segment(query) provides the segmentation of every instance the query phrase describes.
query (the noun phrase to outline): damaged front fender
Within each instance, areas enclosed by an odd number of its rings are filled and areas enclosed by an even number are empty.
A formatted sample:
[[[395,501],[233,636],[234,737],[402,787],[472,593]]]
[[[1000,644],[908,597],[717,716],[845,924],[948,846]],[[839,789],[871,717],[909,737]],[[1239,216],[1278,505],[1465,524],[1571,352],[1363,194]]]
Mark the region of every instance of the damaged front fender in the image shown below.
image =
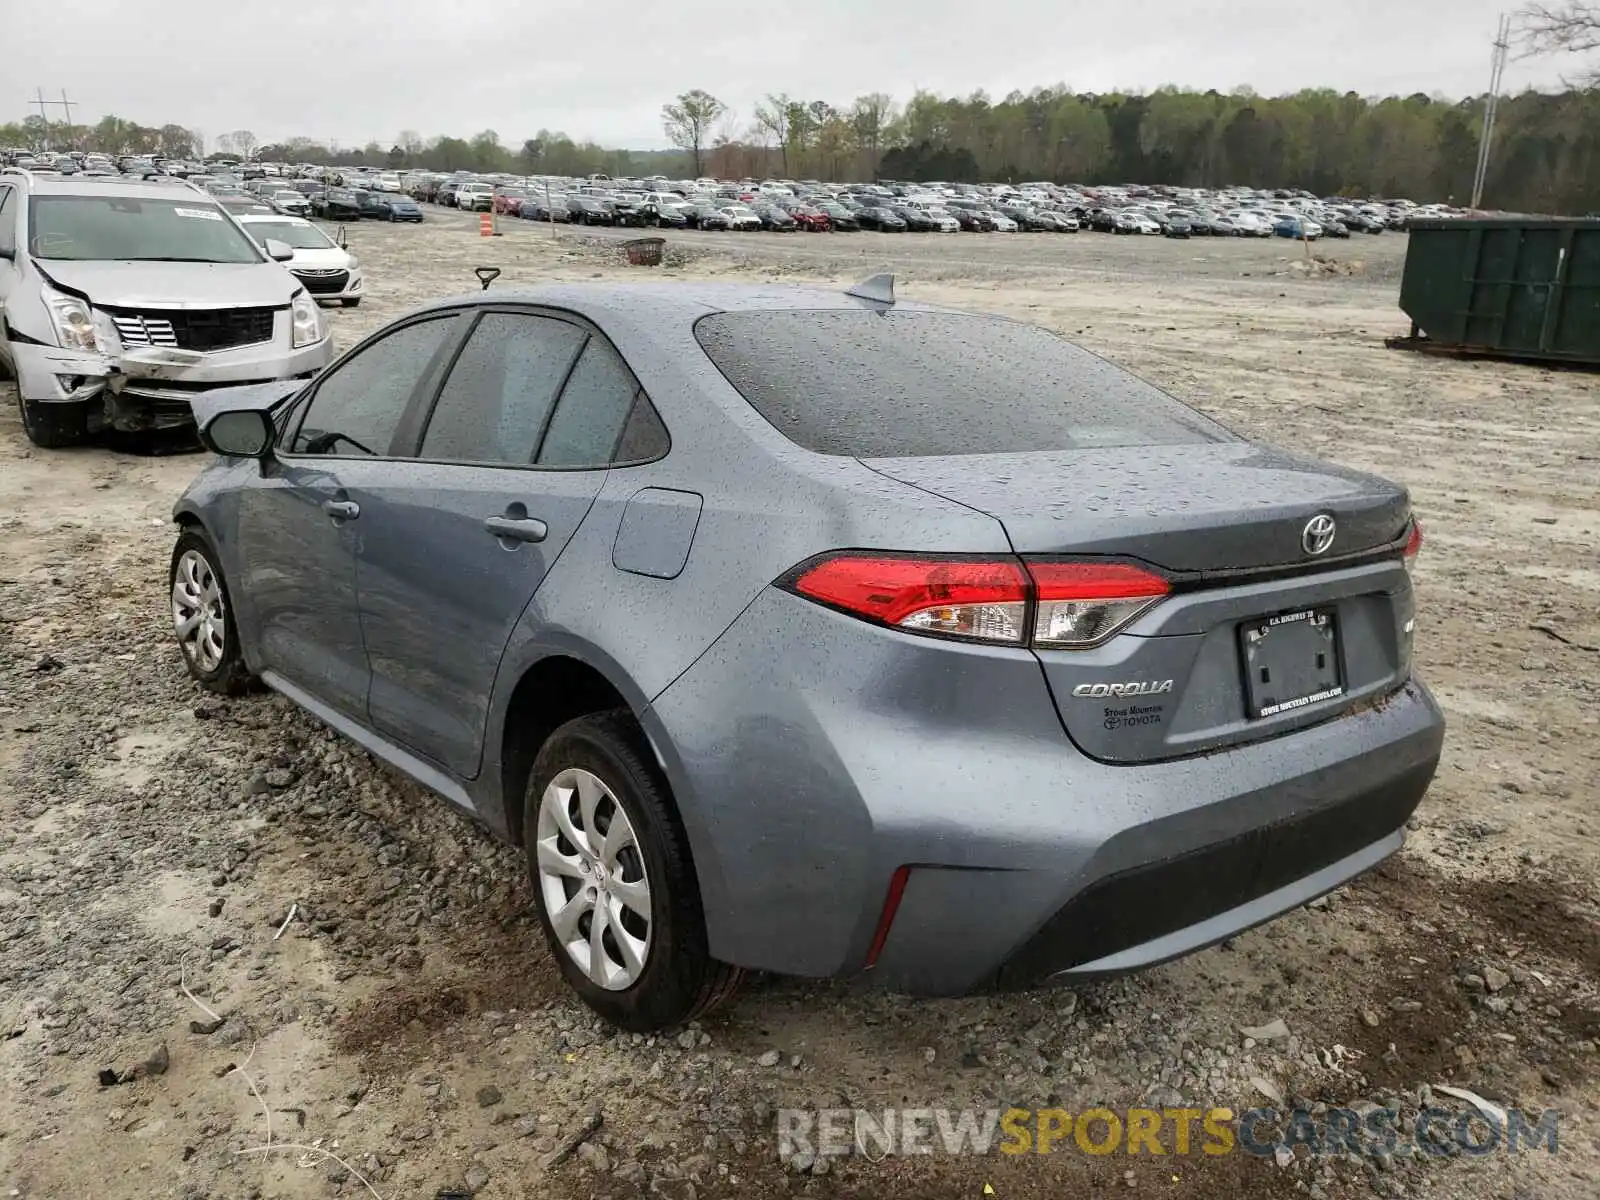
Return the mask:
[[[192,424],[189,390],[151,386],[145,380],[177,377],[204,357],[196,352],[160,347],[139,348],[117,355],[29,343],[12,343],[18,378],[25,395],[34,403],[91,403],[87,421],[90,432],[106,428],[127,431],[175,428]]]
[[[75,402],[89,400],[104,392],[117,369],[113,357],[99,353],[30,343],[13,342],[12,347],[18,379],[23,391],[29,398],[50,401]]]

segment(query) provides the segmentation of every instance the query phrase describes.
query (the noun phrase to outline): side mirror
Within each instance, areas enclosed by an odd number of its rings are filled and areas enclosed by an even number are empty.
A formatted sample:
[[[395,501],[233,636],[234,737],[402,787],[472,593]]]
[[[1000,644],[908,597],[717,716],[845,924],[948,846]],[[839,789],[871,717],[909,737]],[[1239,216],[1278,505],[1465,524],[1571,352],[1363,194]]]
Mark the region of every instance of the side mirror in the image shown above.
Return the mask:
[[[256,409],[222,411],[213,418],[199,431],[202,442],[217,455],[264,460],[270,456],[276,430],[268,412]]]
[[[276,239],[269,238],[264,241],[264,250],[272,261],[283,263],[291,261],[294,257],[294,249],[283,242]]]
[[[348,244],[346,234],[346,227],[341,224],[337,230],[336,240],[341,250],[348,250]]]

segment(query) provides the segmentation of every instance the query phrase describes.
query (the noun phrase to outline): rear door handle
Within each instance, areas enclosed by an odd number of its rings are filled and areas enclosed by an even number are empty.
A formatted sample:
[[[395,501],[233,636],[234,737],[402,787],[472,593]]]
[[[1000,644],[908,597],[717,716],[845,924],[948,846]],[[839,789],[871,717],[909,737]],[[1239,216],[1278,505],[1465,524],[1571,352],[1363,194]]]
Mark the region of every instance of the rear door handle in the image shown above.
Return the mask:
[[[487,518],[484,523],[484,529],[498,538],[535,543],[545,540],[548,530],[545,522],[535,518],[517,518],[501,516]]]
[[[322,503],[321,508],[323,512],[333,520],[353,520],[360,516],[360,507],[355,502],[329,500]]]

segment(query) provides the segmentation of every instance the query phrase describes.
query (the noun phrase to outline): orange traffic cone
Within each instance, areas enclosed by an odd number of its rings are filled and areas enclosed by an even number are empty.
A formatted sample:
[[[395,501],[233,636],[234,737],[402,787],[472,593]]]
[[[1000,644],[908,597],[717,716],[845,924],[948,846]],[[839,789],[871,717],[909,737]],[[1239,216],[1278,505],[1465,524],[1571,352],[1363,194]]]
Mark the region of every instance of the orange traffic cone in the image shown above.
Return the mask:
[[[492,237],[494,234],[494,223],[492,214],[488,212],[480,214],[480,237]]]

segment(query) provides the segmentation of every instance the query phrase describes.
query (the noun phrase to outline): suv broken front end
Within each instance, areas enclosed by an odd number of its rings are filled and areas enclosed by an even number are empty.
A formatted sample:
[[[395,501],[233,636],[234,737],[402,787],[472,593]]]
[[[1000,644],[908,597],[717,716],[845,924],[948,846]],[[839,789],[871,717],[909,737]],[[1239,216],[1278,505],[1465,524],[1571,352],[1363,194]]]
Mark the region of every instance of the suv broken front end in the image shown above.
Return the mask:
[[[94,294],[62,290],[57,286],[40,295],[44,329],[12,316],[11,349],[21,394],[32,404],[82,404],[85,434],[106,430],[137,431],[184,427],[194,423],[189,401],[196,393],[214,388],[313,377],[331,359],[331,343],[315,299],[302,290],[285,302],[278,296],[266,303],[224,307],[205,301],[154,300],[116,294],[114,303]]]

